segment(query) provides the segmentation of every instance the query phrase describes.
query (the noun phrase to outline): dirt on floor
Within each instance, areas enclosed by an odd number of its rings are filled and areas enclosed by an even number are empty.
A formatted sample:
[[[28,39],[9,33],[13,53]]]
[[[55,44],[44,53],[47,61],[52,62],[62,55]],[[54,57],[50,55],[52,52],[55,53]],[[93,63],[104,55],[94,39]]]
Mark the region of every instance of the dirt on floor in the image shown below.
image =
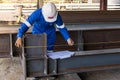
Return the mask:
[[[23,80],[23,74],[21,65],[20,60],[20,58],[12,58],[14,59],[8,58],[0,58],[0,80]]]

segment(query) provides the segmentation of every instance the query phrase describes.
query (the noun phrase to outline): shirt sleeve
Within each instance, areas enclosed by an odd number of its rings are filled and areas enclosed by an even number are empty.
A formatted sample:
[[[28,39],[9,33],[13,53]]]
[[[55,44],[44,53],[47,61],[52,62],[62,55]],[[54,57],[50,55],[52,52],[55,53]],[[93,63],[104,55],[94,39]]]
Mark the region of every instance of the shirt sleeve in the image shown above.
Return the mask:
[[[60,32],[66,41],[67,40],[70,38],[67,28],[66,29],[65,25],[62,20],[61,16],[58,14],[57,21],[56,22],[56,26],[57,28]]]
[[[40,15],[40,11],[38,10],[34,11],[21,25],[18,31],[17,37],[22,37],[23,36],[26,31],[27,33],[27,31],[29,28],[30,27],[34,24],[34,22],[38,20],[38,16]]]

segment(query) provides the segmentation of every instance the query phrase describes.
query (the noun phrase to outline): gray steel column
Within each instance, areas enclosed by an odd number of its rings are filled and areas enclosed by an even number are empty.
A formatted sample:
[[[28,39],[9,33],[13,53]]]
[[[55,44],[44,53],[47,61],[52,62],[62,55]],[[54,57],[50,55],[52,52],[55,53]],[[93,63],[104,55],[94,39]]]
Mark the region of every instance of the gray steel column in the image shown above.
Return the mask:
[[[77,51],[83,51],[84,49],[84,41],[82,31],[83,30],[79,31],[78,32],[78,46]]]
[[[100,0],[100,11],[106,11],[107,9],[107,0]]]

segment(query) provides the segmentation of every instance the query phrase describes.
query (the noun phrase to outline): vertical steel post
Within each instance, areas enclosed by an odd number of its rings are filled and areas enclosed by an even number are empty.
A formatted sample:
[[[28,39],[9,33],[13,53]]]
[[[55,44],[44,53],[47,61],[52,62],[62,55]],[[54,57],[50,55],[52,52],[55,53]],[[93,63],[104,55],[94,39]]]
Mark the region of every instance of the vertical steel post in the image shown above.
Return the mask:
[[[25,44],[23,44],[21,57],[21,61],[23,72],[23,76],[24,74],[23,80],[26,80],[27,79],[27,75],[26,64],[26,59],[25,54],[24,45]],[[24,43],[24,39],[22,39],[23,42]]]
[[[78,44],[77,51],[83,51],[84,49],[84,42],[83,35],[83,31],[81,30],[82,31],[78,31]]]
[[[10,38],[10,56],[13,57],[13,49],[12,38],[12,34],[9,34]]]
[[[106,11],[107,9],[107,0],[100,0],[100,11]]]
[[[43,0],[37,0],[37,9],[41,8],[43,5]]]

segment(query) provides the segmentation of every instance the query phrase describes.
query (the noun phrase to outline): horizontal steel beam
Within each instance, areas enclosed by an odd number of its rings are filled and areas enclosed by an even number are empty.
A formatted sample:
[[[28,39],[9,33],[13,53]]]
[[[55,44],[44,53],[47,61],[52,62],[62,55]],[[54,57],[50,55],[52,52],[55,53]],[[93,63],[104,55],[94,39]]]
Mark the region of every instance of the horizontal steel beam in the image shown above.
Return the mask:
[[[91,71],[102,70],[109,69],[120,68],[120,57],[119,59],[120,55],[120,48],[115,49],[117,48],[113,49],[109,49],[97,50],[83,51],[75,52],[75,55],[69,58],[63,59],[57,59],[56,63],[55,60],[51,59],[49,59],[49,74],[52,75],[56,75],[70,73],[82,72]],[[54,73],[55,72],[57,73]]]

